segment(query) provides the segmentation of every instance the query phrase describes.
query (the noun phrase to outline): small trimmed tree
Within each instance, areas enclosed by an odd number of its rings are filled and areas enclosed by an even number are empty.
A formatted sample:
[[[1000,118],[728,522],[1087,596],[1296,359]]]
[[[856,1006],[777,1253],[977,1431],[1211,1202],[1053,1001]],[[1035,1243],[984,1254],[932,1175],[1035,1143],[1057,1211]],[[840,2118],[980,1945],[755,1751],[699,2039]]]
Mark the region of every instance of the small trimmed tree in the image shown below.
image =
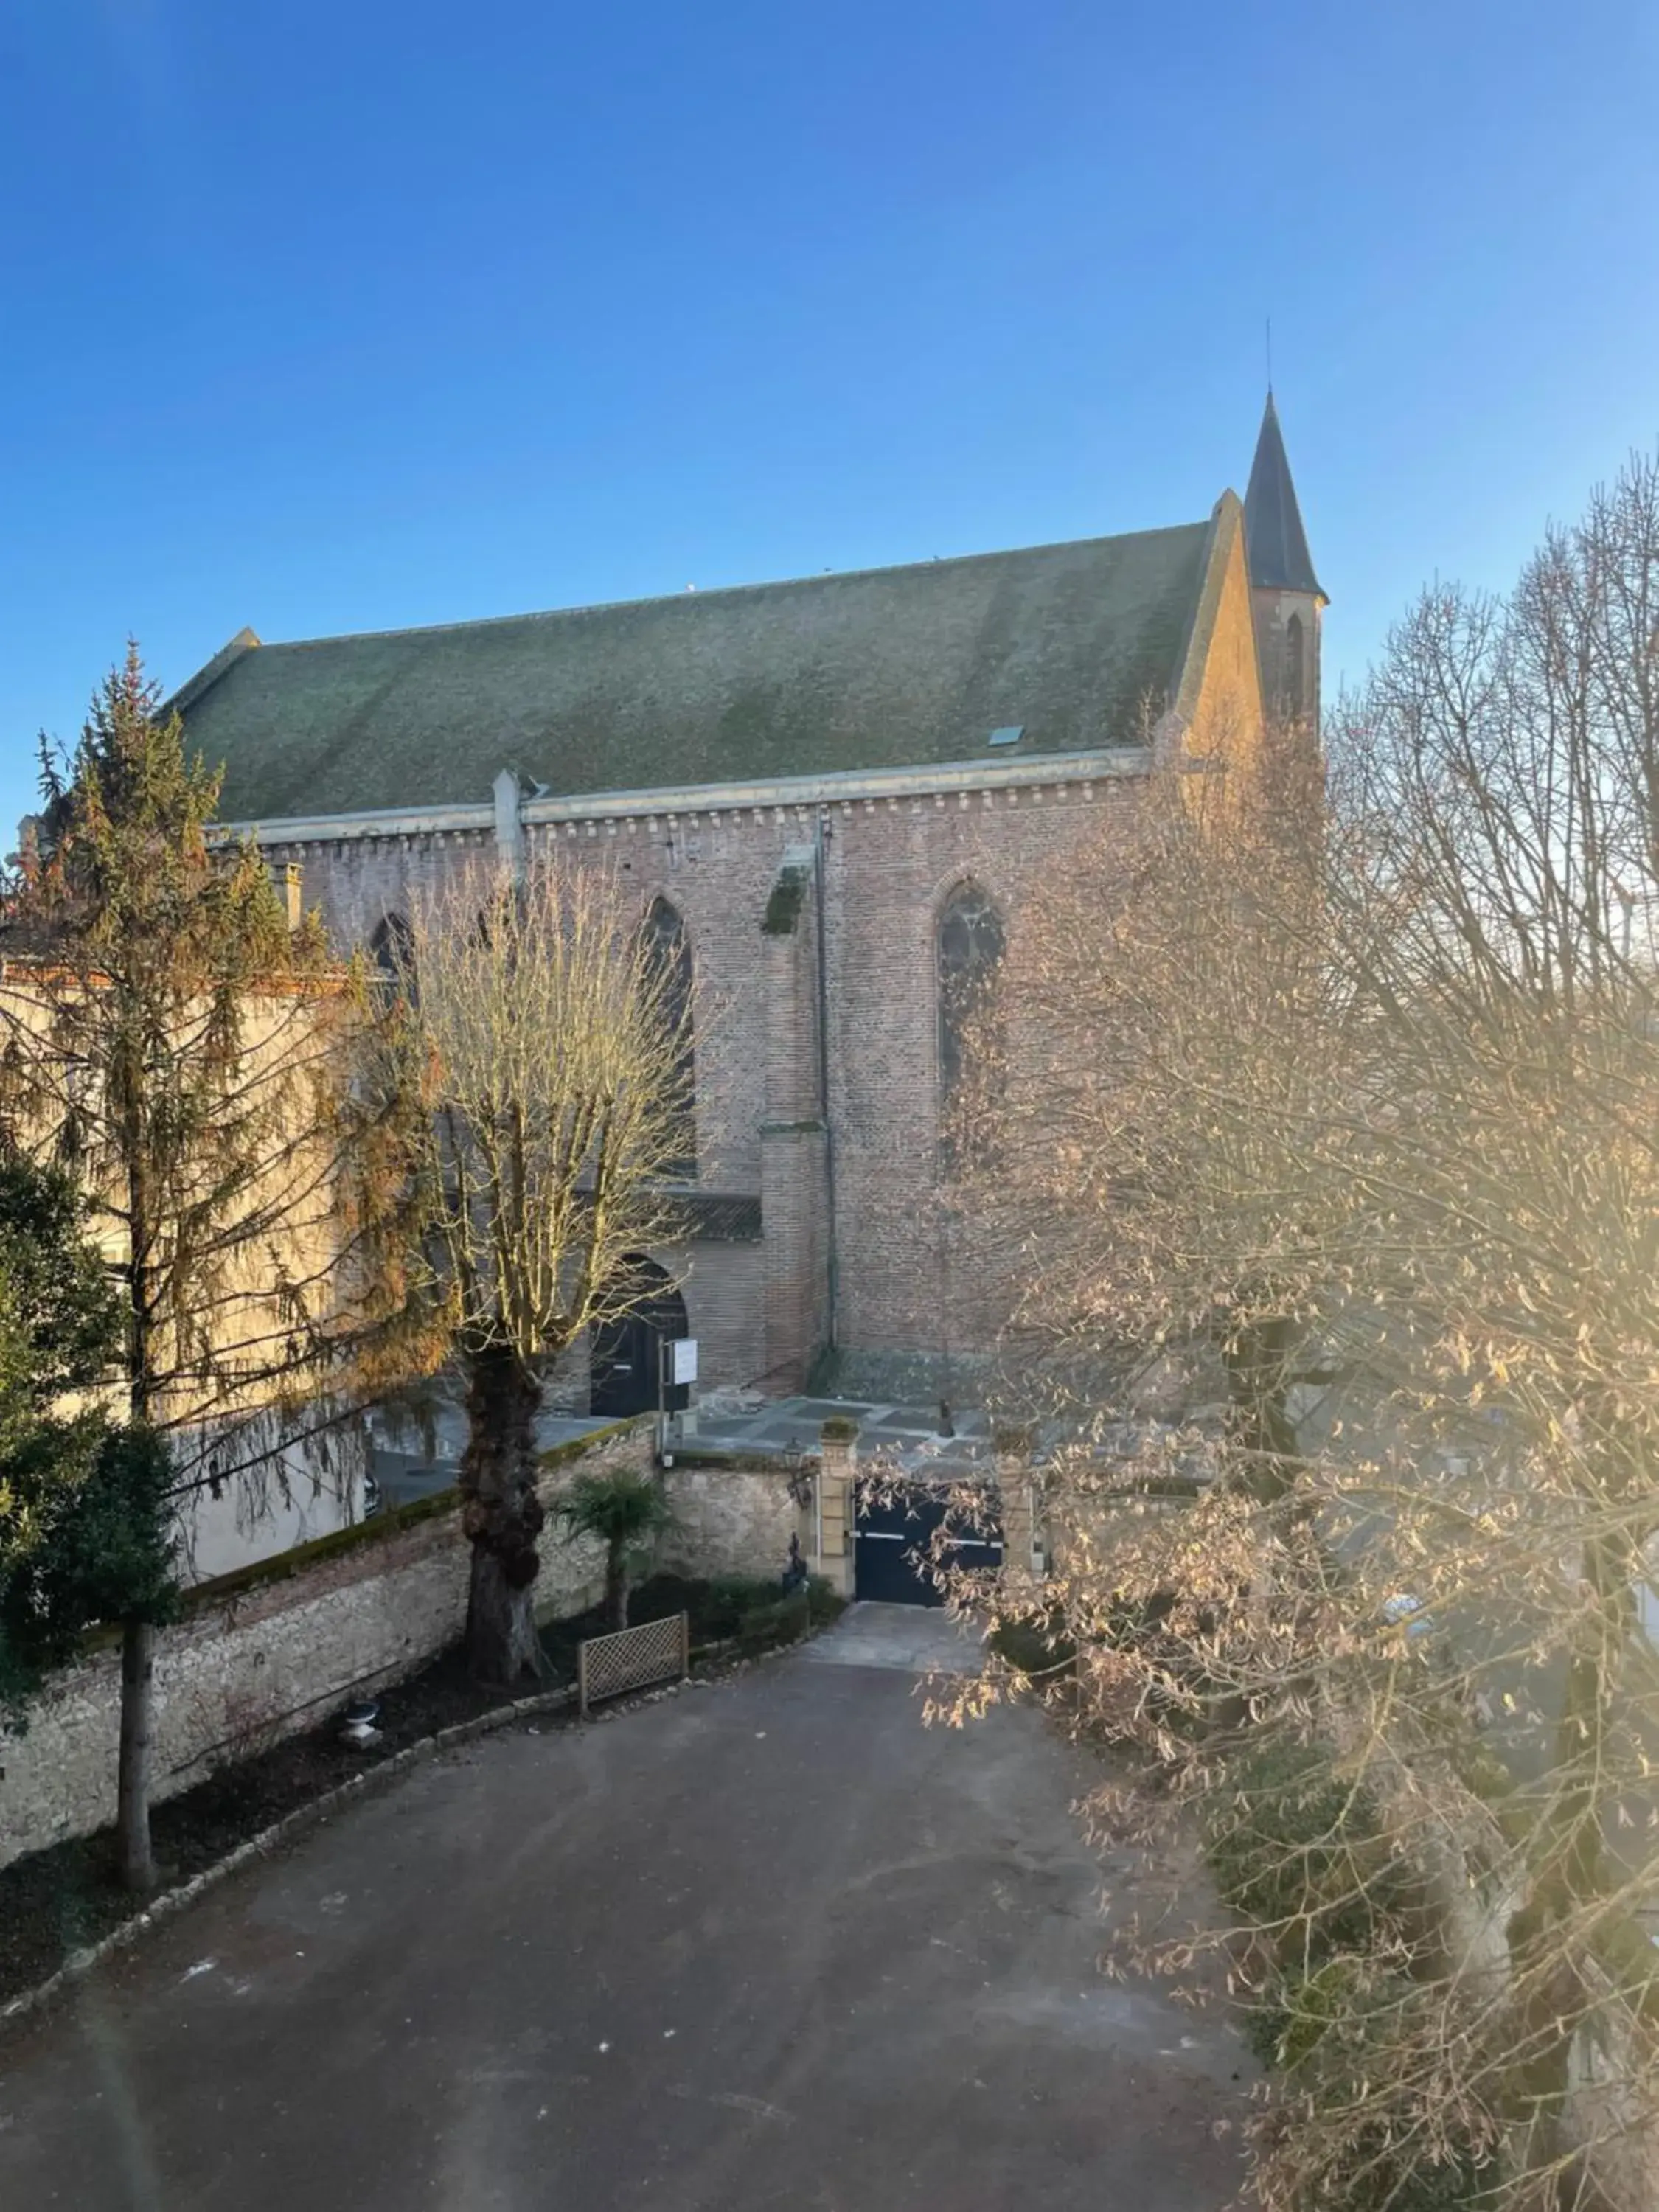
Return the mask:
[[[147,1431],[112,1431],[96,1404],[66,1413],[62,1401],[96,1389],[112,1370],[119,1346],[120,1315],[106,1264],[86,1235],[84,1200],[66,1176],[15,1158],[0,1162],[0,1697],[10,1704],[37,1685],[43,1670],[71,1656],[85,1628],[96,1620],[137,1613],[155,1622],[168,1616],[173,1597],[173,1547],[166,1453]]]
[[[9,1483],[31,1524],[28,1540],[0,1571],[0,1692],[14,1699],[38,1686],[42,1673],[74,1658],[87,1629],[104,1621],[139,1620],[152,1630],[176,1618],[179,1604],[173,1464],[164,1441],[153,1429],[137,1425],[113,1427],[94,1413],[76,1420],[43,1422],[0,1477],[0,1488]]]
[[[605,1547],[605,1613],[612,1630],[627,1627],[631,1575],[635,1557],[651,1539],[672,1524],[672,1508],[660,1484],[650,1474],[626,1468],[579,1475],[556,1507],[568,1541],[587,1538],[601,1541]]]

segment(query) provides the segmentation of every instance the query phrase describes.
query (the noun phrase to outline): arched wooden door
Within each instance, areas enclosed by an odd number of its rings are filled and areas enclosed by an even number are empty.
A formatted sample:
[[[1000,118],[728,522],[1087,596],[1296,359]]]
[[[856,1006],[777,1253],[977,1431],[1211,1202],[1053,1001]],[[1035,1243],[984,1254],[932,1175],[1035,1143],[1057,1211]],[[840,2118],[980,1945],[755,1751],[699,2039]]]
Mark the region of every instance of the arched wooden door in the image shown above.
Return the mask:
[[[626,1262],[645,1294],[626,1315],[594,1330],[590,1357],[590,1412],[593,1416],[617,1419],[657,1410],[660,1402],[670,1412],[684,1410],[690,1401],[687,1387],[670,1388],[659,1400],[661,1344],[686,1337],[690,1332],[684,1300],[663,1268],[641,1255]]]

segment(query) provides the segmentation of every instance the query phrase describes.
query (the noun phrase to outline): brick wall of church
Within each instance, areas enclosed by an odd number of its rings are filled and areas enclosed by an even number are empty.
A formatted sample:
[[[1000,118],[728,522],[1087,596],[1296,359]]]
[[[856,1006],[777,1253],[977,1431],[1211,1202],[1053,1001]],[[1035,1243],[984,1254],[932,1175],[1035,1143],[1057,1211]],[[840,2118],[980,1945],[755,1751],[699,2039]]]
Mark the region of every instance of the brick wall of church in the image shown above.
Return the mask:
[[[1113,780],[834,804],[824,810],[828,1040],[836,1169],[840,1343],[854,1373],[891,1371],[945,1388],[943,1370],[990,1350],[1007,1294],[968,1222],[954,1217],[938,1176],[939,1090],[935,927],[941,902],[963,878],[981,884],[1013,929],[1027,886],[1064,861],[1067,848],[1134,803],[1135,782]],[[644,911],[659,894],[678,908],[691,942],[698,981],[697,1097],[700,1182],[712,1191],[765,1194],[764,1244],[695,1244],[684,1290],[705,1385],[753,1382],[775,1389],[801,1387],[823,1336],[828,1238],[823,1200],[823,1139],[817,1130],[817,948],[810,896],[792,937],[766,936],[760,924],[786,851],[813,840],[816,812],[805,806],[529,827],[530,849],[612,867]],[[405,909],[413,881],[494,849],[489,834],[322,842],[271,852],[302,862],[306,889],[341,942],[364,942],[386,914]]]
[[[943,902],[964,878],[975,882],[994,899],[1011,938],[1030,885],[1065,861],[1079,839],[1101,833],[1133,802],[1136,784],[1117,781],[1083,787],[922,798],[840,814],[833,823],[826,873],[831,913],[829,959],[842,1346],[861,1389],[881,1391],[884,1357],[927,1354],[933,1388],[971,1396],[973,1362],[992,1348],[1010,1292],[1006,1275],[939,1180],[936,922]],[[918,1362],[895,1362],[895,1387],[917,1388]]]
[[[722,1243],[711,1240],[696,1243],[684,1255],[659,1254],[662,1264],[677,1271],[686,1305],[689,1333],[698,1340],[700,1382],[702,1388],[734,1384],[761,1387],[764,1364],[765,1255],[761,1242]]]
[[[745,817],[698,816],[588,825],[532,825],[527,836],[529,852],[611,869],[643,915],[656,896],[666,897],[679,911],[690,942],[697,983],[696,1101],[699,1181],[710,1190],[753,1194],[760,1188],[760,1127],[765,1108],[764,1034],[757,1034],[755,1004],[762,946],[759,926],[784,844],[796,834],[792,823],[756,833]]]

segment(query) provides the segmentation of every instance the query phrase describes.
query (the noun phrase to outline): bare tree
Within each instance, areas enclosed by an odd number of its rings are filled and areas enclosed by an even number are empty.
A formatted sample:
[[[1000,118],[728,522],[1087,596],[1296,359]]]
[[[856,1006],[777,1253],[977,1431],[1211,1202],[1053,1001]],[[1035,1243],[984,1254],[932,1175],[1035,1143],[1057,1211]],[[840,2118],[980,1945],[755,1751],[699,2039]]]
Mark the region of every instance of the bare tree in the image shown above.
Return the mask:
[[[532,866],[520,881],[491,868],[468,868],[414,901],[402,964],[432,1101],[429,1243],[453,1347],[465,1377],[468,1437],[461,1464],[464,1524],[472,1545],[467,1639],[470,1663],[481,1678],[507,1684],[543,1668],[532,1607],[544,1510],[538,1495],[534,1427],[550,1367],[586,1332],[625,1313],[647,1293],[640,1259],[684,1232],[672,1182],[684,1169],[690,1006],[613,880],[596,872]]]
[[[1129,826],[1116,819],[1076,848],[1024,908],[973,1054],[975,1075],[958,1109],[978,1126],[981,1166],[972,1204],[1006,1255],[1023,1250],[1022,1289],[1010,1328],[1027,1386],[1048,1410],[1085,1416],[1149,1368],[1201,1358],[1226,1398],[1238,1469],[1269,1492],[1282,1486],[1297,1448],[1290,1407],[1317,1306],[1310,1300],[1352,1212],[1348,1188],[1300,1139],[1341,1095],[1341,1022],[1319,927],[1324,865],[1319,767],[1301,732],[1279,732],[1249,778],[1168,772],[1147,789]]]
[[[1224,1954],[1279,2081],[1257,2139],[1257,2186],[1268,2206],[1647,2203],[1654,2190],[1656,1972],[1639,1916],[1655,1881],[1655,1650],[1641,1626],[1659,1523],[1659,1021],[1656,1021],[1655,709],[1659,641],[1659,471],[1638,459],[1573,530],[1555,532],[1504,600],[1431,591],[1393,635],[1381,667],[1327,728],[1332,777],[1305,830],[1286,830],[1260,793],[1226,805],[1155,794],[1127,847],[1102,848],[1048,889],[1009,946],[1007,984],[1029,1032],[1002,1079],[1001,1214],[1028,1224],[1028,1290],[1019,1318],[1078,1413],[1094,1412],[1089,1378],[1212,1346],[1220,1356],[1229,1418],[1207,1430],[1082,1431],[1047,1470],[1056,1575],[974,1591],[1065,1660],[1086,1719],[1157,1761],[1162,1810],[1199,1818],[1232,1914],[1198,1940]],[[1120,1823],[1152,1802],[1130,1790],[1102,1810]]]

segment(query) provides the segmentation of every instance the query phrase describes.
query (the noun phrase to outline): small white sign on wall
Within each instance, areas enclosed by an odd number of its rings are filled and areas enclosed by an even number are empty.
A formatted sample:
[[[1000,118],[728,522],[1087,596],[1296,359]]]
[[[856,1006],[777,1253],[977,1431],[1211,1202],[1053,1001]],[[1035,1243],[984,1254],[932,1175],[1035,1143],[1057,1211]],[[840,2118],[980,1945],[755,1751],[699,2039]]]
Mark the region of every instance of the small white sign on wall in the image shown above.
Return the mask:
[[[672,1384],[677,1388],[697,1381],[698,1370],[697,1362],[698,1344],[696,1339],[683,1338],[672,1341]]]

